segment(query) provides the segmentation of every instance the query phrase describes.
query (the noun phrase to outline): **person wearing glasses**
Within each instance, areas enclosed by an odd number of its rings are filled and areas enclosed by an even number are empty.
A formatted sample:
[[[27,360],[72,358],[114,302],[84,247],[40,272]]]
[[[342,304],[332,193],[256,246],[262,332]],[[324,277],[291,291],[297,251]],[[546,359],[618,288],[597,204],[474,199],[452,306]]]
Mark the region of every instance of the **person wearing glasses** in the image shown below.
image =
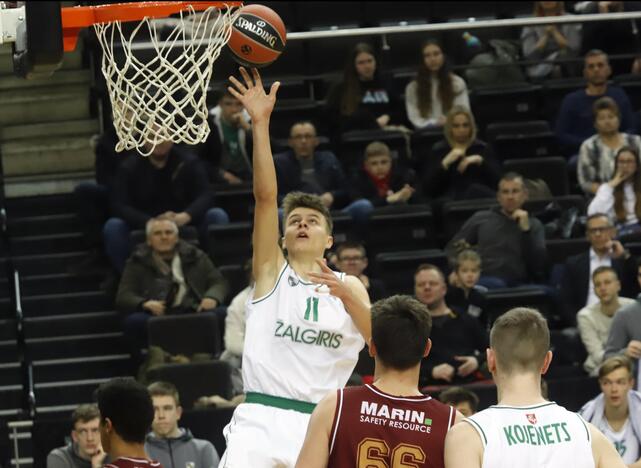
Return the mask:
[[[363,284],[369,293],[370,299],[373,302],[389,296],[384,281],[373,278],[364,273],[368,266],[368,258],[365,248],[362,243],[354,242],[344,242],[337,247],[335,264],[341,272],[357,277]]]
[[[71,437],[72,441],[66,446],[54,449],[49,453],[46,463],[47,468],[97,468],[102,467],[105,462],[106,454],[102,448],[99,428],[100,418],[100,413],[98,407],[94,404],[82,404],[77,407],[72,414],[72,422],[73,428],[71,432]]]
[[[567,324],[572,326],[576,324],[576,313],[585,307],[598,303],[599,299],[594,289],[591,278],[595,270],[602,266],[612,267],[622,281],[622,296],[629,296],[629,291],[634,290],[633,283],[635,279],[635,263],[629,252],[625,250],[621,242],[615,239],[616,230],[606,213],[595,213],[588,216],[586,223],[586,233],[590,246],[589,250],[570,257],[565,261],[561,292],[564,304],[564,310]]]

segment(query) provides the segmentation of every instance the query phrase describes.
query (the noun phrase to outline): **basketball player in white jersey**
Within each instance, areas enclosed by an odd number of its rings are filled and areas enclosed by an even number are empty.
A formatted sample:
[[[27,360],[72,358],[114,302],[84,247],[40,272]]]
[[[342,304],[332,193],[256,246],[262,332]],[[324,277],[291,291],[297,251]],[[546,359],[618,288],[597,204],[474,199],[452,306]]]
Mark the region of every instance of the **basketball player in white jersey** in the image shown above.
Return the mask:
[[[257,70],[252,70],[253,78],[241,67],[244,84],[232,77],[230,91],[240,101],[251,116],[253,131],[253,189],[255,200],[252,264],[255,286],[246,307],[246,329],[242,368],[246,402],[238,407],[224,433],[228,446],[219,466],[227,468],[242,468],[293,467],[303,442],[311,411],[324,395],[345,385],[355,366],[360,351],[371,334],[370,303],[366,290],[358,278],[335,273],[326,266],[323,260],[324,251],[332,245],[332,218],[318,196],[300,193],[289,194],[283,202],[283,237],[280,239],[276,178],[269,137],[269,123],[279,83],[272,85],[270,92],[266,94]]]
[[[576,468],[625,468],[625,465],[611,443],[593,426],[585,421],[577,414],[546,400],[540,394],[540,377],[548,370],[552,357],[547,322],[538,311],[526,308],[515,308],[498,318],[492,328],[490,335],[490,348],[487,352],[488,366],[496,383],[499,403],[464,420],[453,427],[446,437],[445,454],[445,464],[446,468]]]

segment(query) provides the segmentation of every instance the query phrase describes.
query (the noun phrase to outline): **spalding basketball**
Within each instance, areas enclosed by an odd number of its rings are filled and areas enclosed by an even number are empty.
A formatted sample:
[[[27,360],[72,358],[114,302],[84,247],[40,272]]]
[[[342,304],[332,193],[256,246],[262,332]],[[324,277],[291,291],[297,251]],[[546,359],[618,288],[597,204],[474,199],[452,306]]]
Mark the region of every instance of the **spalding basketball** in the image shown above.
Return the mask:
[[[240,14],[232,26],[232,33],[227,45],[236,61],[244,66],[261,68],[268,65],[275,61],[284,49],[286,41],[286,30],[283,22],[276,12],[265,6],[257,4],[252,4],[242,8]]]

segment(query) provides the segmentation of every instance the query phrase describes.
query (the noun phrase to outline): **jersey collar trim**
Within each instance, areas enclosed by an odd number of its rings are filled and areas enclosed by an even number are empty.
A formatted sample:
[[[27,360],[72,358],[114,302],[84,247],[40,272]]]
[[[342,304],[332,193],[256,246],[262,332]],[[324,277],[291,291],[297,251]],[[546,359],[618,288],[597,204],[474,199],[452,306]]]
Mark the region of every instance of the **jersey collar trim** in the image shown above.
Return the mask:
[[[556,405],[556,402],[545,402],[547,403],[536,404],[538,405],[522,406],[518,406],[498,405],[494,405],[490,406],[490,408],[497,409],[501,409],[524,410],[529,410],[536,409],[553,405]]]
[[[367,384],[364,386],[373,392],[383,397],[394,400],[401,401],[415,402],[428,401],[432,399],[432,397],[428,396],[421,397],[417,396],[411,397],[400,397],[391,395],[381,391],[374,386],[375,385]]]

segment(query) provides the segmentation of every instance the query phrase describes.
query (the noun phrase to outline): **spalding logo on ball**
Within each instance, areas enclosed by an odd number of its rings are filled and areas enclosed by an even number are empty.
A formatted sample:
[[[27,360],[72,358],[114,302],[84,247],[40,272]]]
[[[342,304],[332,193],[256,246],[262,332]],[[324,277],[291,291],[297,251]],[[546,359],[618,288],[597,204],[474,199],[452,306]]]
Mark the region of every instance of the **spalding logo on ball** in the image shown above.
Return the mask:
[[[286,30],[282,19],[271,9],[263,5],[253,4],[242,8],[240,14],[232,27],[232,32],[227,45],[234,59],[239,63],[244,66],[261,68],[270,64],[276,60],[284,49],[286,42]]]

